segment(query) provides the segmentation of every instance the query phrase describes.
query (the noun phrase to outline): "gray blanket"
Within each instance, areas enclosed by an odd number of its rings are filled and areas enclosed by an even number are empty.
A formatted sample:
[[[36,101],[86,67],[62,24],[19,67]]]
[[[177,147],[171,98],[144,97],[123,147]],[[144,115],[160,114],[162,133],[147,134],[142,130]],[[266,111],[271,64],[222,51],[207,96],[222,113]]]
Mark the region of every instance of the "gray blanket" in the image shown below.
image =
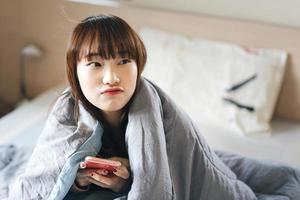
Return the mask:
[[[300,174],[297,170],[277,164],[260,162],[234,155],[212,151],[203,138],[194,122],[157,87],[143,78],[129,111],[126,133],[126,140],[133,182],[129,193],[119,199],[174,199],[183,200],[187,199],[222,200],[282,199],[300,200]],[[101,139],[103,132],[101,122],[96,122],[83,107],[79,105],[79,120],[75,119],[76,106],[68,90],[59,98],[47,120],[46,125],[28,162],[25,170],[7,186],[7,196],[1,196],[5,199],[63,199],[68,192],[75,178],[79,163],[88,155],[95,156],[101,148]]]

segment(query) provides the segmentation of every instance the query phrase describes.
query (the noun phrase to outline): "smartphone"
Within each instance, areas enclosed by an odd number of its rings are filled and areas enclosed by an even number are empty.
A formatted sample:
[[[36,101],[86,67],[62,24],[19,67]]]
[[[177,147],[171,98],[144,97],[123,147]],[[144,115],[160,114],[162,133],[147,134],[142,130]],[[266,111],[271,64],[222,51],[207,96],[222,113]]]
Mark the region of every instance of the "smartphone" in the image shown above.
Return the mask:
[[[118,167],[122,166],[120,161],[116,161],[105,159],[100,158],[96,157],[92,157],[88,156],[89,157],[86,157],[84,162],[85,166],[84,168],[95,169],[102,169],[106,170],[110,173],[116,172]]]

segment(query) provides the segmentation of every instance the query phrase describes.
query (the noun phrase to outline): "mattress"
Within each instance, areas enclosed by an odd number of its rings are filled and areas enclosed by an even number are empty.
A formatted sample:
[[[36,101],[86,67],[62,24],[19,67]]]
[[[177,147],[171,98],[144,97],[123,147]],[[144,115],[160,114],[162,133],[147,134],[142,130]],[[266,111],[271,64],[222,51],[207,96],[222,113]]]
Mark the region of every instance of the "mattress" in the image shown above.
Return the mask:
[[[300,149],[299,145],[300,141],[300,124],[281,119],[275,118],[272,122],[272,134],[266,135],[242,136],[239,134],[227,124],[215,118],[202,118],[196,120],[200,130],[203,135],[212,148],[239,154],[254,158],[271,160],[285,163],[285,164],[300,168]],[[33,148],[39,135],[43,129],[47,116],[56,99],[67,86],[60,85],[43,93],[31,101],[24,102],[13,111],[0,119],[0,144],[6,143],[10,143],[29,148]]]

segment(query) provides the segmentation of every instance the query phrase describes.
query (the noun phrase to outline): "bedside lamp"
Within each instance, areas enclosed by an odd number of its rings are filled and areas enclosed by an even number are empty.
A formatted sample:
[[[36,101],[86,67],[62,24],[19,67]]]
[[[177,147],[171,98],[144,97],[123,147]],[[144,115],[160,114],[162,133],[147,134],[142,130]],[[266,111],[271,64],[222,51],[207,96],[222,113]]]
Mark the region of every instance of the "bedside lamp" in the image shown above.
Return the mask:
[[[19,68],[20,73],[19,92],[19,100],[27,100],[29,99],[27,95],[26,86],[26,75],[25,77],[26,71],[26,62],[28,58],[33,57],[40,57],[43,53],[42,51],[37,45],[33,44],[28,44],[21,49],[20,58],[20,64]]]

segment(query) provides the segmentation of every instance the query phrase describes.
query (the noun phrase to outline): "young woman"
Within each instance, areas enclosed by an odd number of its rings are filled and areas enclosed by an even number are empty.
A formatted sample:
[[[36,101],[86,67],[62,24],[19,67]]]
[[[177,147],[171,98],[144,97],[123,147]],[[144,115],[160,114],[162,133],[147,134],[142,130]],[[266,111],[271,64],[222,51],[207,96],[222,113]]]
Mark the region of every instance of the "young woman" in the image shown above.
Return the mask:
[[[128,158],[125,142],[125,132],[127,124],[127,117],[128,107],[133,96],[138,83],[146,61],[146,51],[142,42],[138,36],[125,21],[115,16],[93,16],[85,19],[74,29],[67,55],[67,69],[68,79],[71,87],[72,95],[77,103],[80,101],[83,105],[95,118],[103,123],[104,127],[104,133],[102,139],[102,147],[98,155],[100,157],[120,161],[123,165],[111,176],[107,176],[106,171],[101,170],[79,169],[72,191],[86,191],[89,185],[93,184],[99,187],[108,188],[115,192],[121,192],[128,191],[131,181]]]
[[[150,81],[141,76],[146,60],[146,50],[141,40],[125,21],[115,16],[100,15],[86,18],[76,26],[72,34],[67,54],[67,71],[70,87],[60,96],[48,117],[45,127],[40,137],[23,174],[17,178],[9,191],[9,199],[115,199],[140,199],[167,200],[176,199],[180,200],[197,199],[248,200],[257,199],[255,192],[262,198],[279,199],[283,196],[295,200],[300,198],[299,177],[299,172],[291,169],[286,170],[281,166],[275,168],[236,156],[214,152],[205,141],[193,121],[158,87]],[[102,167],[91,166],[91,162],[101,157]],[[220,157],[234,170],[236,174],[221,161]]]

